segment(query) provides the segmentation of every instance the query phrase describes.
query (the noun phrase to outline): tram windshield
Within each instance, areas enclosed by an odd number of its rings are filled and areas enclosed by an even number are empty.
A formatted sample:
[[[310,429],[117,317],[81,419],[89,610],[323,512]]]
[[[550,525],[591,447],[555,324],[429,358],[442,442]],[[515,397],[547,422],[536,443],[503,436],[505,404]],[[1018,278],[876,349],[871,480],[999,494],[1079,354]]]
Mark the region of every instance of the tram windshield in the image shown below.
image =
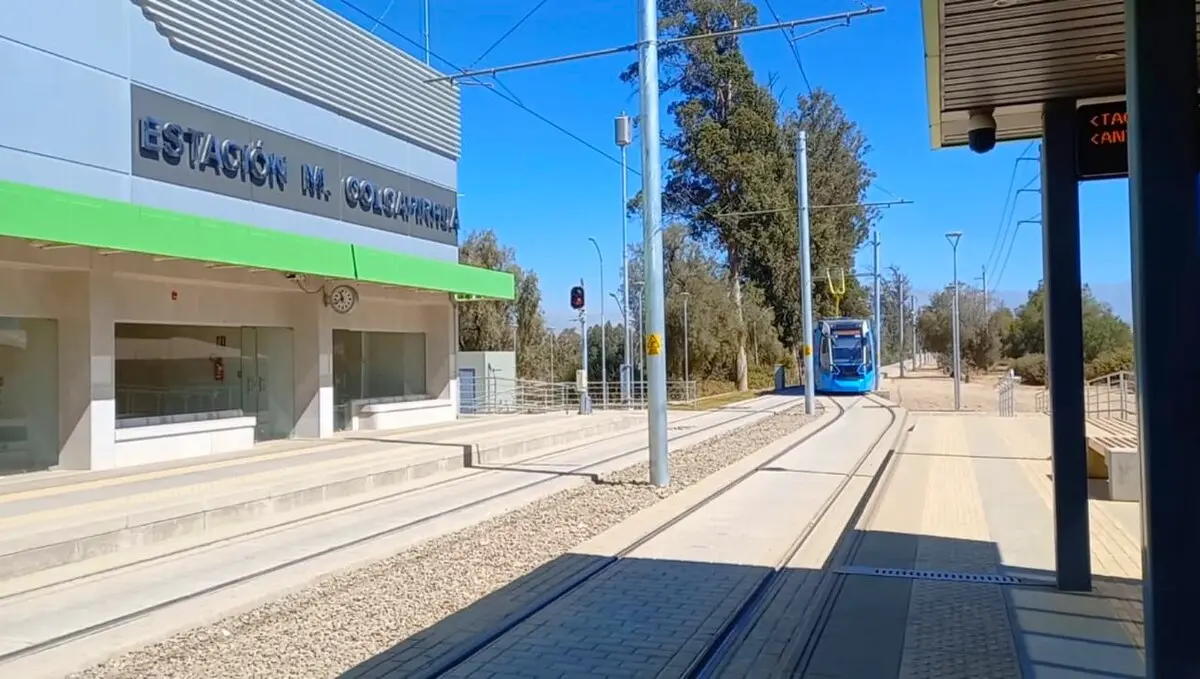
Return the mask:
[[[842,335],[835,335],[832,339],[832,349],[833,359],[835,363],[862,363],[865,357],[864,350],[864,338],[860,336]]]

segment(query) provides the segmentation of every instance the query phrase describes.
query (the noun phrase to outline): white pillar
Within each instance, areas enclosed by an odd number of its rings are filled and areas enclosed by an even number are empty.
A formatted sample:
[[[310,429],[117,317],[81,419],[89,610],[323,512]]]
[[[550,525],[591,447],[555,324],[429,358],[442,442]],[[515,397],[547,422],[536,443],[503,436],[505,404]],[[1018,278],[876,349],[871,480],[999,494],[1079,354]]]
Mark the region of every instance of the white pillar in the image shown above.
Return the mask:
[[[60,319],[58,380],[60,395],[60,436],[62,444],[60,468],[79,470],[101,470],[116,467],[115,429],[116,413],[115,402],[113,277],[107,261],[97,255],[92,271],[61,273],[60,294],[71,303],[63,305]]]
[[[295,436],[303,438],[324,438],[333,435],[332,326],[329,316],[332,312],[325,307],[320,295],[308,295],[296,296],[294,344],[294,373],[296,421]]]

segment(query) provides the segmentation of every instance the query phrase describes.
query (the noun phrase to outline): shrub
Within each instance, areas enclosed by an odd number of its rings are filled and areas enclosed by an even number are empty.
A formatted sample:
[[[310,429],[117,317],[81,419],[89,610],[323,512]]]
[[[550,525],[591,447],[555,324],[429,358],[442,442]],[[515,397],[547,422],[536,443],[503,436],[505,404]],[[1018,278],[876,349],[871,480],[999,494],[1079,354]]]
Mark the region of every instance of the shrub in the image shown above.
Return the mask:
[[[1132,371],[1134,360],[1132,346],[1127,346],[1103,352],[1085,366],[1085,377],[1090,380],[1110,374],[1123,371]]]
[[[1041,354],[1029,354],[1014,360],[1011,367],[1015,375],[1020,378],[1022,383],[1036,386],[1045,385],[1047,378],[1045,356]]]

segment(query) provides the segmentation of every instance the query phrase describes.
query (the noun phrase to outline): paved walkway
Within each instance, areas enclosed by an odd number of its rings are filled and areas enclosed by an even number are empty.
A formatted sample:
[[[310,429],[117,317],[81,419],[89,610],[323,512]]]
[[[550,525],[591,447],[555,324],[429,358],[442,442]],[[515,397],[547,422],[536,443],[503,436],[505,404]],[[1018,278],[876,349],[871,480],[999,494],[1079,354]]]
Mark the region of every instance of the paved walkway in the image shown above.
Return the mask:
[[[801,676],[817,679],[952,677],[970,679],[1025,677],[1141,677],[1145,674],[1140,595],[1140,538],[1136,504],[1092,500],[1091,511],[1095,592],[1089,595],[1062,594],[1044,584],[1012,585],[854,574],[846,575],[815,641],[808,641]],[[871,511],[859,524],[856,548],[848,561],[853,569],[887,568],[954,573],[1010,575],[1043,582],[1052,578],[1053,548],[1048,419],[1041,416],[1002,418],[988,416],[916,415],[910,420],[914,427],[888,473]],[[802,640],[791,640],[796,654],[803,654]]]
[[[1086,595],[1061,594],[1052,587],[1053,550],[1048,420],[1042,416],[912,414],[904,425],[911,430],[882,476],[872,480],[883,455],[878,453],[852,480],[789,563],[714,676],[826,679],[1144,678],[1137,505],[1094,500],[1091,505],[1096,591]],[[526,619],[447,677],[680,677],[805,525],[879,427],[883,410],[863,405],[851,416],[621,560],[556,603]],[[530,604],[529,582],[545,592],[566,569],[581,574],[717,487],[715,478],[650,508],[527,579],[406,641],[350,672],[347,677],[419,676],[430,658],[461,646],[470,619],[491,621],[474,627],[476,635]],[[877,482],[868,504],[857,502]],[[904,569],[915,572],[881,573],[875,569]]]

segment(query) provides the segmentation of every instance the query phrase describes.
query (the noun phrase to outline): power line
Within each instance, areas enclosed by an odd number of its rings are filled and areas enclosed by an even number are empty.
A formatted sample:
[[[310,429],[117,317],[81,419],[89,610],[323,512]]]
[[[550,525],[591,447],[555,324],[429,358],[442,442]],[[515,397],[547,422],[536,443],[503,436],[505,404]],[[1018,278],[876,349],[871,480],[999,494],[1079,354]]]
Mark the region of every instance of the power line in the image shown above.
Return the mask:
[[[795,43],[794,35],[789,35],[789,30],[780,25],[780,30],[796,62],[800,74],[810,97],[813,93],[812,87],[805,71],[802,61]],[[776,23],[782,23],[780,17],[769,0],[764,0],[764,3],[768,9]]]
[[[1014,195],[1013,191],[1020,164],[1037,142],[1032,140],[1014,161],[1009,183],[1005,193],[1005,200],[992,244],[986,262],[989,265],[993,263],[993,259],[998,255],[997,247],[1002,246],[1001,242],[1006,236],[1007,231],[1006,224],[1012,220],[1009,212],[1010,204],[1015,209]]]
[[[515,95],[506,95],[488,86],[487,90],[584,146],[601,155],[614,164],[620,165],[620,159],[560,125],[522,103]],[[386,22],[368,12],[350,0],[340,0],[342,4],[386,30],[396,37],[417,48],[424,50],[425,46],[404,34]],[[467,70],[462,68],[440,55],[430,51],[430,55],[447,65],[453,70],[463,73]],[[640,176],[640,172],[632,168],[626,168],[631,173]],[[504,86],[497,78],[497,83]]]
[[[1003,276],[1008,262],[1014,248],[1016,239],[1019,232],[1019,228],[1022,224],[1031,223],[1039,223],[1041,218],[1040,214],[1037,216],[1021,220],[1016,223],[1016,228],[1013,229],[1013,236],[998,272],[993,281],[991,288],[993,293],[998,287],[999,283]]]
[[[502,35],[478,57],[467,66],[468,70],[476,65],[489,54],[547,3],[550,0],[541,0],[533,7]]]

